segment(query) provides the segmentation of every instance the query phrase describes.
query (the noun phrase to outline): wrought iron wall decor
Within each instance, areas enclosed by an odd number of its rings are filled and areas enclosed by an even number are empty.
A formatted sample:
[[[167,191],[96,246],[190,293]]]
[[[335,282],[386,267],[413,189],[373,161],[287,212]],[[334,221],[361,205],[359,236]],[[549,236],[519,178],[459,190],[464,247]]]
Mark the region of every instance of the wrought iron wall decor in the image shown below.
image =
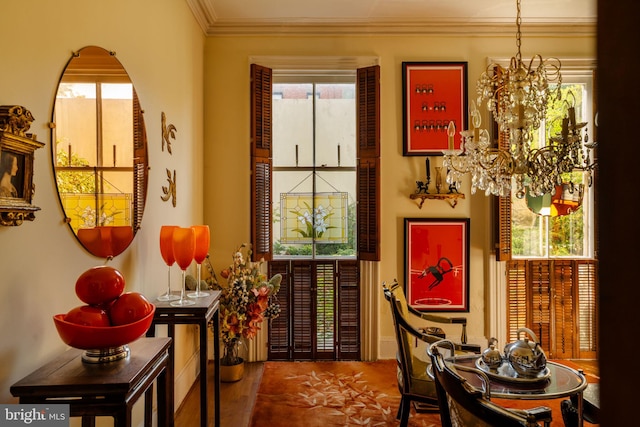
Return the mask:
[[[171,171],[168,167],[166,170],[168,185],[166,186],[162,186],[162,190],[163,194],[160,199],[166,202],[171,200],[173,207],[176,207],[176,170]],[[162,139],[162,150],[164,153],[165,145],[169,154],[172,155],[171,139],[175,139],[175,135],[178,129],[171,123],[167,124],[166,120],[166,116],[164,112],[161,113]]]

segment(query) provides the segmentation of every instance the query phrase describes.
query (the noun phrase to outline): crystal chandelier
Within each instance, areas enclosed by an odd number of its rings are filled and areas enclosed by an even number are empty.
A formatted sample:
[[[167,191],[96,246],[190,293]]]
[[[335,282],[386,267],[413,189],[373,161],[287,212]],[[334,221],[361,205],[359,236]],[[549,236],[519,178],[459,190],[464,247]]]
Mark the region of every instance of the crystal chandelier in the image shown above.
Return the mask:
[[[548,144],[539,148],[532,148],[534,133],[540,126],[541,121],[545,119],[548,103],[561,98],[560,88],[562,81],[560,70],[560,62],[557,58],[545,59],[536,54],[528,64],[523,63],[521,56],[521,1],[517,0],[516,36],[517,52],[507,68],[495,63],[489,65],[477,82],[477,105],[485,103],[497,123],[500,134],[508,142],[497,148],[491,142],[489,134],[485,129],[480,129],[481,116],[472,100],[469,113],[472,130],[461,131],[462,143],[459,150],[445,150],[443,164],[448,169],[447,182],[459,190],[462,175],[471,174],[471,191],[474,195],[477,189],[484,190],[486,195],[510,196],[514,181],[517,197],[524,198],[526,186],[531,195],[554,194],[556,186],[563,183],[562,175],[575,170],[583,170],[590,174],[592,167],[587,149],[582,144],[582,129],[587,123],[576,123],[575,106],[567,100],[565,104],[567,110],[560,135],[550,138]]]

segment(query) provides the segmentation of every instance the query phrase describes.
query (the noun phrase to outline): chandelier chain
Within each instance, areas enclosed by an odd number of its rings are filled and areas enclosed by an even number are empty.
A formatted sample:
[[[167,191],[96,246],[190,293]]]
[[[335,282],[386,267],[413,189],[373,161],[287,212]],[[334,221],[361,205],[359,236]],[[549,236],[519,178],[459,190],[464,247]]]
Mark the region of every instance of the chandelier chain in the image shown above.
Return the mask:
[[[516,43],[517,47],[516,60],[521,63],[521,0],[517,0],[517,10],[516,25],[517,29],[516,34]]]

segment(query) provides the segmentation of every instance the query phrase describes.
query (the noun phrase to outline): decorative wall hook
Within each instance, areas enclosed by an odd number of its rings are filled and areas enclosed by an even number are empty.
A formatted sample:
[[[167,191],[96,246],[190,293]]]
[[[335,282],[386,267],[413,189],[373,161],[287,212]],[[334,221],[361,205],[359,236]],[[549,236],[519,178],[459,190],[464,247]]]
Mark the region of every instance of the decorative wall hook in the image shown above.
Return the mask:
[[[171,199],[173,207],[176,207],[176,170],[173,171],[173,177],[170,170],[166,169],[167,176],[167,180],[170,184],[167,186],[162,186],[162,190],[165,195],[160,197],[165,202]]]
[[[161,113],[162,135],[162,150],[163,152],[166,144],[167,150],[171,155],[172,153],[171,143],[170,139],[175,139],[175,134],[177,131],[176,127],[172,123],[167,126],[166,121],[166,116],[164,112]]]

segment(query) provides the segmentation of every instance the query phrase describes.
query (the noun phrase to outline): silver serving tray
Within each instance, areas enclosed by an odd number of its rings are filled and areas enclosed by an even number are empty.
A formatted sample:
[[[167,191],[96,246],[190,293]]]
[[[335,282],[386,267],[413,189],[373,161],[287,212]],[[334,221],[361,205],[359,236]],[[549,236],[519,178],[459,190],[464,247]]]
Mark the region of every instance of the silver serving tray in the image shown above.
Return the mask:
[[[550,376],[550,371],[548,367],[546,367],[535,376],[531,377],[525,377],[518,374],[512,367],[508,361],[503,361],[501,365],[496,369],[492,369],[487,366],[481,358],[476,359],[476,367],[484,372],[491,378],[501,381],[524,384],[532,384],[546,381]]]

